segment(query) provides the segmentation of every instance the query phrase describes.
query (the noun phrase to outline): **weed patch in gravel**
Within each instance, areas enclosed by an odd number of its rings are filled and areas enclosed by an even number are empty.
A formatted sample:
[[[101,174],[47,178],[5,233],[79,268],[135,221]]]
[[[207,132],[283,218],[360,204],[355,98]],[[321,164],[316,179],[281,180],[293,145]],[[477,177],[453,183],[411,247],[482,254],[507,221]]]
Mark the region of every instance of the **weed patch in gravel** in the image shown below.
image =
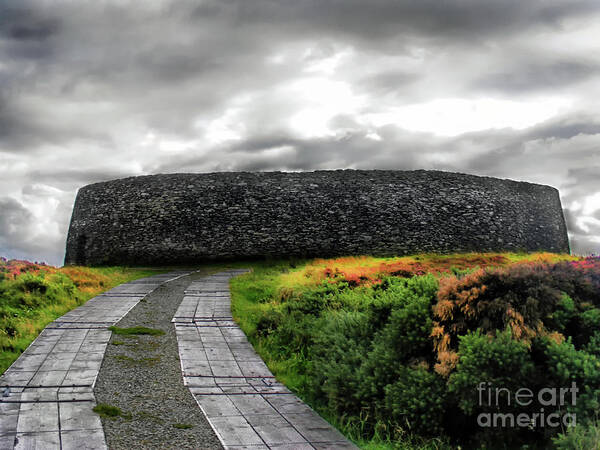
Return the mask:
[[[103,418],[108,419],[116,419],[117,417],[130,418],[131,415],[123,412],[118,406],[110,405],[105,403],[101,403],[93,408],[93,411],[99,415]]]

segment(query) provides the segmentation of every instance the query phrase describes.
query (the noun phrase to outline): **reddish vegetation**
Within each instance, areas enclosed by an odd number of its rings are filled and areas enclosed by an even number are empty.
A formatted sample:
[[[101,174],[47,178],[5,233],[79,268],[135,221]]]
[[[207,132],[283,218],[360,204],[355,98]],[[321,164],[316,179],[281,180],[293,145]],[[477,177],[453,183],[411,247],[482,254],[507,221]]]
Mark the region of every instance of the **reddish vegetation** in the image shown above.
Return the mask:
[[[430,273],[438,274],[451,273],[453,269],[460,270],[472,269],[479,267],[503,267],[511,262],[505,256],[496,254],[488,255],[474,255],[468,254],[463,256],[448,257],[440,256],[427,256],[411,258],[403,258],[398,260],[386,261],[371,265],[363,265],[347,266],[349,258],[341,258],[325,261],[327,265],[321,272],[326,279],[332,279],[336,281],[346,281],[349,285],[354,286],[377,283],[382,277],[393,276],[407,278],[415,275],[420,276]]]
[[[589,256],[578,261],[573,261],[569,264],[583,271],[590,282],[594,286],[598,289],[600,289],[600,256]]]
[[[114,279],[115,273],[107,273],[102,269],[92,269],[87,267],[77,266],[67,266],[59,268],[44,263],[32,262],[23,260],[7,259],[0,256],[0,280],[4,279],[12,281],[16,280],[20,275],[28,273],[33,275],[61,273],[71,279],[80,292],[88,294],[95,293],[111,283],[111,275]]]
[[[15,280],[20,274],[27,273],[37,274],[41,271],[48,272],[52,272],[57,271],[55,267],[47,265],[44,263],[31,262],[23,260],[17,260],[13,259],[9,260],[3,257],[0,257],[0,274],[4,275],[4,278]]]

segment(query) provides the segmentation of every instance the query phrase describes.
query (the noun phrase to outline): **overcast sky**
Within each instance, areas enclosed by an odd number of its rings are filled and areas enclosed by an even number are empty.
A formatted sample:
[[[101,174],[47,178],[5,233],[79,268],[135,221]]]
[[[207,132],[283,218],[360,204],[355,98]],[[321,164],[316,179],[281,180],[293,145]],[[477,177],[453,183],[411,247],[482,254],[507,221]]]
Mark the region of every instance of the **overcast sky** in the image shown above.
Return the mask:
[[[600,3],[596,0],[403,0],[274,0],[126,1],[0,0],[0,255],[62,264],[67,229],[76,190],[87,183],[134,175],[173,172],[202,172],[240,170],[303,170],[349,168],[438,169],[548,184],[560,189],[574,253],[600,252]]]

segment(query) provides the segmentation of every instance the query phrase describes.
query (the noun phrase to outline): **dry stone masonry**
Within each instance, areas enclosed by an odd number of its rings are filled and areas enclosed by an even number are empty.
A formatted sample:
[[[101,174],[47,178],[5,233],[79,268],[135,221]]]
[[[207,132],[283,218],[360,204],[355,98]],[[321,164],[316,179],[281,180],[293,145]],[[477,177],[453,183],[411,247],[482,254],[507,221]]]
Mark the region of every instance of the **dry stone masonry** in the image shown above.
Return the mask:
[[[77,196],[68,235],[65,264],[146,264],[191,263],[209,260],[244,259],[297,256],[301,257],[369,254],[385,256],[423,252],[498,251],[511,250],[569,252],[569,244],[558,191],[549,186],[462,174],[432,171],[339,170],[296,173],[271,172],[251,173],[173,174],[136,177],[93,184],[81,188]]]

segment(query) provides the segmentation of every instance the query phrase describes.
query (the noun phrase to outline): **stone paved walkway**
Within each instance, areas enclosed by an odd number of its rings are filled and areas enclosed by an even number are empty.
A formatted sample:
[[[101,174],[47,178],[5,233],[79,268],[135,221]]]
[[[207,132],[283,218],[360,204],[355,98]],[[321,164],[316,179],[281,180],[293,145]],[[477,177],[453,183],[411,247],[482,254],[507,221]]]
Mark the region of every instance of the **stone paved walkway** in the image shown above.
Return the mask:
[[[247,340],[241,329],[233,322],[230,305],[229,279],[245,271],[231,270],[216,274],[190,284],[173,320],[176,330],[184,382],[188,387],[226,449],[356,449],[354,445],[279,382],[275,378]]]
[[[0,391],[4,393],[0,399],[0,449],[105,449],[106,445],[100,419],[92,410],[95,403],[93,389],[111,333],[106,328],[116,323],[143,298],[163,283],[188,274],[190,272],[172,272],[138,280],[118,286],[92,299],[48,325],[28,348],[0,378]]]

